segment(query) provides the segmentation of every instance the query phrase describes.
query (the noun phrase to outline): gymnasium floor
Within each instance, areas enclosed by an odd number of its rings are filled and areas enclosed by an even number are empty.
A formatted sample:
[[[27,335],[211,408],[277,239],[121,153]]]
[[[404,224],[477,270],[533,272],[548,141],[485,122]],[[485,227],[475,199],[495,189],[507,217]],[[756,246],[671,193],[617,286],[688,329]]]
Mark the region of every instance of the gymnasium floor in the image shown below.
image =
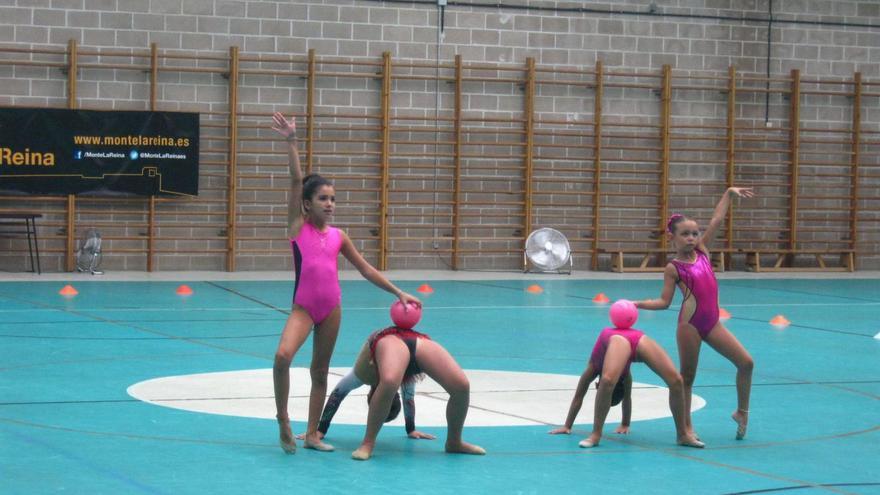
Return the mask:
[[[285,455],[277,444],[270,367],[293,289],[289,274],[50,275],[41,277],[4,274],[0,282],[0,494],[75,493],[453,493],[705,493],[880,493],[880,346],[877,310],[880,305],[880,274],[870,272],[827,278],[726,274],[719,276],[721,305],[733,315],[727,324],[756,359],[748,437],[734,441],[735,424],[728,417],[735,407],[734,367],[704,345],[695,390],[693,421],[707,449],[677,447],[661,381],[642,364],[634,365],[634,421],[629,436],[614,434],[620,407],[612,409],[601,446],[586,451],[576,445],[590,430],[593,393],[588,396],[572,436],[550,436],[546,432],[564,420],[571,394],[598,332],[607,323],[607,306],[591,302],[600,291],[612,299],[657,297],[660,277],[588,273],[572,276],[520,275],[506,273],[388,272],[389,277],[412,294],[425,282],[433,288],[418,328],[446,347],[471,377],[473,396],[464,438],[488,449],[485,458],[444,454],[444,393],[428,380],[417,386],[417,428],[438,435],[436,441],[407,439],[400,421],[383,427],[372,461],[359,463],[348,458],[363,436],[366,388],[355,391],[343,404],[327,438],[337,452],[321,453],[300,448],[294,457]],[[351,365],[366,335],[387,324],[391,297],[353,274],[343,280],[343,323],[331,366],[331,386]],[[677,363],[674,329],[680,295],[676,295],[672,310],[641,313],[637,326],[658,341]],[[307,387],[310,340],[295,359],[291,407],[295,431],[303,430]],[[772,327],[768,320],[782,313],[792,324],[784,329]],[[67,283],[80,292],[72,298],[57,293]],[[190,297],[175,294],[181,283],[193,288]],[[534,283],[545,289],[540,295],[524,290]]]

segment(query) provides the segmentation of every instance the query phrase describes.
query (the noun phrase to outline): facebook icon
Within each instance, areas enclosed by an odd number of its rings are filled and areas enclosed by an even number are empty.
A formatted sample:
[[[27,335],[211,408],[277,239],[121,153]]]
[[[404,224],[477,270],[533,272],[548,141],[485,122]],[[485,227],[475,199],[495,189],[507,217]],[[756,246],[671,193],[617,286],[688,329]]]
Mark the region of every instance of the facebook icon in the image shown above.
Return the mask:
[[[82,159],[82,152],[81,150],[77,150],[76,152],[75,150],[74,157],[77,161],[78,160]]]

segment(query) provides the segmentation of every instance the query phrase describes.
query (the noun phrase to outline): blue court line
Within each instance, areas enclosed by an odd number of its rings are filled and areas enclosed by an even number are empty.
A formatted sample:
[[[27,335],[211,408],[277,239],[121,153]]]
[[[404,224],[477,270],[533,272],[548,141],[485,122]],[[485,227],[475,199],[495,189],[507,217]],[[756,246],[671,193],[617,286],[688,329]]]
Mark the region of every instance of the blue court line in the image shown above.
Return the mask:
[[[798,485],[786,487],[752,490],[747,491],[731,492],[722,495],[748,495],[762,493],[766,493],[804,489],[813,488],[844,487],[857,487],[880,486],[880,483],[876,482],[866,482],[862,483],[825,483],[813,485]]]
[[[20,335],[0,334],[0,338],[12,338],[50,340],[70,340],[93,341],[133,341],[166,340],[190,340],[176,336],[148,337],[80,337],[58,336],[28,335]],[[240,336],[206,336],[198,337],[198,340],[225,340],[248,339],[273,337],[278,338],[278,332],[270,334],[263,334]],[[129,327],[136,329],[138,327]]]
[[[206,284],[220,289],[236,295],[246,300],[249,300],[286,315],[288,315],[292,312],[289,310],[285,310],[277,307],[271,304],[250,296],[246,295],[241,292],[214,282],[205,282]]]
[[[726,283],[725,286],[740,288],[751,290],[758,290],[772,292],[777,292],[827,297],[831,298],[869,302],[875,303],[880,302],[876,299],[872,299],[853,296],[844,296],[833,294],[820,293],[801,290],[783,289],[772,287],[761,287],[750,285],[740,285],[733,283]]]
[[[57,444],[50,444],[32,436],[12,431],[6,431],[7,434],[25,443],[41,447],[54,454],[60,454],[66,458],[92,471],[116,480],[129,487],[135,489],[140,492],[152,494],[163,494],[167,493],[129,477],[122,473],[112,470],[90,461],[83,457],[78,455],[73,451],[62,447]]]
[[[105,318],[75,310],[65,308],[61,310],[65,313],[88,318],[94,321],[107,323],[121,327],[160,336],[167,339],[190,343],[231,353],[253,357],[264,358],[265,356],[246,352],[235,349],[231,349],[203,342],[199,339],[187,337],[183,337],[147,328],[128,322]],[[40,302],[29,301],[4,295],[3,297],[37,306],[49,307],[53,309],[50,305]]]
[[[832,333],[865,337],[869,337],[873,338],[873,334],[866,334],[855,332],[817,327],[792,323],[785,327],[788,328],[798,328]],[[730,320],[738,320],[762,323],[767,323],[763,320],[740,317],[731,317]]]
[[[88,430],[48,425],[7,418],[0,417],[0,422],[33,428],[84,434],[96,436],[126,438],[130,439],[194,444],[211,445],[246,446],[276,451],[277,446],[273,444],[258,443],[250,443],[235,441],[210,440],[189,438],[145,435]]]

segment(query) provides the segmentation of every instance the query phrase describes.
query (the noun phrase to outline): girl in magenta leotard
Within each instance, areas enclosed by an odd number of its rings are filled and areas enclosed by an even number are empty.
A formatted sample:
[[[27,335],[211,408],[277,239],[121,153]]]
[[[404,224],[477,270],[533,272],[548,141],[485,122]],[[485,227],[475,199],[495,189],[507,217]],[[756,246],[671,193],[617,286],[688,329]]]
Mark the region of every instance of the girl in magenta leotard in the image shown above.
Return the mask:
[[[754,194],[750,188],[731,187],[727,189],[715,209],[709,224],[701,236],[697,222],[682,215],[673,215],[668,221],[667,230],[676,251],[676,257],[666,265],[664,272],[664,285],[659,299],[636,301],[637,308],[653,310],[667,309],[671,303],[676,285],[680,288],[684,299],[679,313],[677,335],[681,374],[684,380],[686,425],[689,433],[694,434],[690,413],[692,391],[701,345],[704,341],[734,364],[737,368],[736,382],[738,405],[732,416],[737,425],[736,439],[744,438],[748,422],[749,402],[753,361],[750,355],[735,337],[719,320],[718,287],[707,249],[727,213],[732,196],[751,198]]]
[[[594,447],[599,444],[607,414],[612,404],[612,396],[619,381],[624,381],[625,387],[623,402],[623,421],[615,432],[625,434],[629,433],[629,421],[631,413],[630,393],[632,380],[630,373],[630,364],[635,361],[643,361],[666,382],[669,389],[669,404],[676,426],[678,444],[691,447],[702,448],[703,444],[685,430],[684,415],[683,381],[666,352],[653,340],[639,330],[633,329],[605,328],[600,334],[596,341],[585,371],[580,378],[564,426],[550,431],[549,434],[570,434],[586,393],[591,382],[599,375],[598,390],[595,399],[593,429],[590,435],[578,444],[584,448]]]
[[[313,174],[303,179],[296,142],[296,127],[294,119],[287,121],[281,113],[274,113],[272,128],[287,140],[290,161],[291,183],[288,212],[291,247],[293,251],[296,282],[291,312],[285,324],[274,360],[273,378],[281,447],[286,453],[294,453],[296,449],[287,409],[290,383],[289,370],[293,358],[314,327],[313,354],[310,367],[311,385],[307,430],[304,436],[304,447],[324,451],[332,451],[333,447],[323,442],[317,432],[318,425],[326,392],[329,363],[341,321],[341,294],[337,273],[337,258],[340,253],[369,281],[399,298],[406,308],[406,302],[421,304],[417,298],[400,290],[362,257],[344,231],[329,226],[335,207],[335,191],[333,185],[323,177]]]

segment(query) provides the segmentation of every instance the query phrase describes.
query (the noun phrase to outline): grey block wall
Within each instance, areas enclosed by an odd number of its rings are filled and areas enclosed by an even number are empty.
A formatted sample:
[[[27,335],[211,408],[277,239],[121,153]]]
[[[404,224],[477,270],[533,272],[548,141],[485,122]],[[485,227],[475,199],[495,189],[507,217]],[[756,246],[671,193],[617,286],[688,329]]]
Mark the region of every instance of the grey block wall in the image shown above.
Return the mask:
[[[300,54],[314,48],[319,55],[377,60],[388,50],[396,60],[449,61],[458,54],[468,63],[495,63],[521,67],[530,56],[541,66],[591,70],[600,59],[608,70],[656,72],[665,64],[690,74],[725,75],[731,65],[741,74],[787,76],[796,68],[803,78],[850,78],[858,71],[868,80],[880,80],[880,1],[775,0],[767,66],[768,0],[543,1],[507,0],[508,8],[456,5],[445,8],[445,32],[438,44],[439,9],[430,2],[409,3],[339,0],[290,1],[180,0],[4,0],[0,2],[0,47],[61,49],[73,38],[84,48],[142,50],[155,42],[163,49],[218,57],[200,64],[222,68],[231,45],[248,55]],[[210,239],[224,230],[224,153],[221,128],[203,132],[200,206],[181,212],[180,222],[202,221],[205,227],[162,227],[169,239],[161,245],[176,252],[157,256],[156,269],[223,269],[224,241]],[[240,254],[238,269],[273,269],[290,267],[283,230],[286,197],[280,175],[277,194],[258,191],[266,182],[241,179],[241,235],[261,240],[244,242],[243,249],[277,249],[277,255]],[[522,233],[518,207],[503,205],[522,184],[517,172],[498,170],[499,180],[481,183],[480,191],[466,189],[465,202],[497,198],[499,205],[470,212],[463,234],[496,238],[465,243],[463,249],[480,250],[517,246]],[[203,112],[203,125],[224,120],[213,112],[227,112],[227,83],[220,74],[164,73],[160,75],[159,109]],[[108,69],[82,69],[79,79],[79,105],[88,108],[146,109],[150,86],[141,73]],[[0,64],[0,105],[65,107],[65,76],[60,70]],[[721,193],[717,186],[701,186],[698,181],[723,179],[723,166],[695,166],[692,160],[723,161],[717,152],[680,152],[672,155],[670,208],[707,219],[713,205],[705,200],[693,201],[687,195]],[[564,225],[576,250],[586,249],[593,233],[578,215],[578,202],[590,201],[588,196],[558,194],[587,188],[584,184],[547,185],[536,189],[535,224]],[[289,111],[302,108],[306,83],[298,77],[246,75],[240,81],[241,112]],[[592,94],[549,84],[539,87],[534,109],[538,118],[571,124],[541,124],[537,129],[578,129],[577,121],[592,119]],[[380,103],[375,84],[361,79],[322,78],[315,111],[328,113],[375,114]],[[778,239],[790,192],[781,186],[753,205],[743,205],[736,238],[769,242]],[[463,107],[473,115],[517,118],[523,111],[522,88],[515,84],[473,84],[469,85]],[[650,90],[617,88],[606,91],[603,112],[605,122],[642,121],[648,126],[657,124],[659,96]],[[452,89],[420,81],[397,81],[392,102],[400,115],[435,115],[439,93],[440,113],[450,113]],[[691,91],[675,96],[672,125],[725,123],[726,97],[717,91]],[[851,102],[845,97],[807,96],[802,103],[802,125],[843,131],[852,125]],[[243,170],[254,173],[283,173],[283,156],[264,132],[244,126],[240,133],[248,141],[239,158]],[[738,125],[757,127],[767,117],[776,130],[787,125],[789,101],[775,93],[767,103],[760,92],[738,98]],[[451,171],[438,167],[434,182],[396,185],[408,189],[425,186],[430,192],[400,195],[393,213],[449,214],[448,203],[408,208],[406,202],[449,201]],[[85,202],[80,221],[130,222],[116,235],[136,234],[146,220],[136,205],[110,214],[102,204]],[[860,258],[861,268],[880,268],[879,201],[865,199],[860,205],[870,256]],[[809,235],[821,241],[823,224],[836,233],[842,220],[823,210],[843,203],[804,201],[805,225],[821,227]],[[603,218],[612,219],[626,206],[649,202],[658,190],[640,186],[620,189],[630,197],[613,197],[602,207]],[[537,159],[535,166],[552,176],[578,159],[590,159],[590,138],[569,138],[571,160]],[[354,144],[346,164],[325,162],[327,167],[352,176],[375,159],[376,146]],[[110,269],[145,269],[143,255],[123,251],[140,247],[112,241],[108,245],[117,249],[106,261]],[[634,151],[614,150],[615,140],[610,138],[603,158],[621,160],[634,171],[651,169],[649,157]],[[467,256],[461,268],[514,268],[521,261],[514,255]],[[359,205],[344,211],[340,221],[356,224],[376,221],[375,195],[367,195]],[[441,256],[402,256],[393,258],[391,267],[444,268],[449,261]],[[880,101],[865,97],[862,130],[880,132]],[[498,134],[499,145],[466,147],[469,153],[511,155],[520,151]],[[359,248],[374,262],[377,248],[376,232],[354,229]],[[378,179],[351,177],[337,181],[337,188],[378,188]],[[57,203],[43,228],[55,234],[62,225],[63,203]],[[402,173],[411,165],[432,166],[436,161],[395,157],[391,166]],[[391,237],[432,235],[439,227],[391,229]],[[738,154],[741,161],[784,161],[784,156],[755,152]],[[843,196],[848,186],[815,180],[802,182],[804,197],[814,188],[839,187]],[[535,153],[549,155],[562,138],[538,138]],[[487,175],[476,158],[464,161],[465,174]],[[51,269],[62,270],[61,255],[48,249],[44,261]],[[867,194],[876,196],[880,178],[866,174]],[[863,152],[877,165],[877,147],[865,145]],[[399,238],[391,248],[412,249],[412,242]],[[756,172],[780,173],[770,165],[754,164]],[[23,258],[6,255],[3,264],[24,265]],[[574,203],[560,219],[555,204]],[[802,150],[802,161],[824,161],[810,156],[808,144]],[[848,150],[842,149],[828,162],[846,160]],[[403,153],[419,150],[400,143],[393,150]],[[646,137],[642,145],[656,148],[658,139]],[[19,241],[2,241],[4,254]],[[498,159],[499,165],[516,165],[516,159]],[[815,174],[831,168],[809,164]],[[759,134],[739,136],[744,144]],[[397,135],[394,140],[416,139],[411,135]],[[46,55],[42,58],[63,61],[63,56]],[[766,136],[782,136],[783,132],[768,130]],[[645,216],[646,228],[655,221]]]

